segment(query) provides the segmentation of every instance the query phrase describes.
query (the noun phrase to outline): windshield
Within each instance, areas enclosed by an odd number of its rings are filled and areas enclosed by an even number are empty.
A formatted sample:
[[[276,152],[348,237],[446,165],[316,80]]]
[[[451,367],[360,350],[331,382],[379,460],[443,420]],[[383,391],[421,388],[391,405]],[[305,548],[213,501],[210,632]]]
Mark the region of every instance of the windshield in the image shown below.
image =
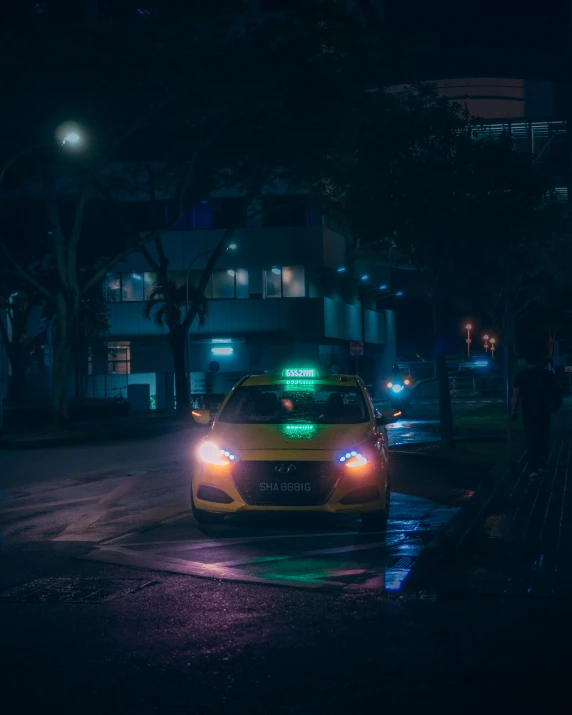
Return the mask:
[[[244,424],[354,424],[369,421],[369,416],[364,397],[359,387],[313,384],[305,385],[275,385],[238,387],[230,398],[218,420],[222,422]]]

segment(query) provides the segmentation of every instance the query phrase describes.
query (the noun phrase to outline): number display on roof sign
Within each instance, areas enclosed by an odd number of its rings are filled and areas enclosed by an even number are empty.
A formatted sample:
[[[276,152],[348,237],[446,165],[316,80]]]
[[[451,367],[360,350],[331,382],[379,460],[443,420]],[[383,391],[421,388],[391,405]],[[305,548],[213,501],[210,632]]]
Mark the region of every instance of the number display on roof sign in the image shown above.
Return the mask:
[[[295,378],[314,378],[318,377],[318,372],[314,369],[285,369],[282,373],[282,377]]]

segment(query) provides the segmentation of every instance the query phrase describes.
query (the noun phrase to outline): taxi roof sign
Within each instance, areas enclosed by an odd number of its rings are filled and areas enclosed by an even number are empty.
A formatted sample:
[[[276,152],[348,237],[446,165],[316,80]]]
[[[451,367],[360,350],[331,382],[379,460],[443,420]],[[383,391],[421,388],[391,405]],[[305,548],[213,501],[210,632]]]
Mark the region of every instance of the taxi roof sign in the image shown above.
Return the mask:
[[[282,377],[293,378],[315,378],[319,377],[317,370],[313,369],[289,368],[291,369],[284,369],[282,372]]]

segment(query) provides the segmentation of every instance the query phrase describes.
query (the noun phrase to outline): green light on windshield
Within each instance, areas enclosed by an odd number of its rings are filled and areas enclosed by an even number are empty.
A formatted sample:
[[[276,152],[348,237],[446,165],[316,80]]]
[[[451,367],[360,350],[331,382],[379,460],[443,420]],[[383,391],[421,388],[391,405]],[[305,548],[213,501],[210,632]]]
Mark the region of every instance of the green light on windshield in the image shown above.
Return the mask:
[[[287,425],[282,425],[284,436],[290,439],[311,439],[316,429],[316,425],[300,424],[291,424]]]
[[[286,383],[287,385],[298,386],[305,386],[303,385],[309,386],[317,384],[315,381],[311,380],[287,380]]]
[[[317,370],[313,369],[285,369],[282,373],[282,377],[293,378],[317,378],[318,374]]]

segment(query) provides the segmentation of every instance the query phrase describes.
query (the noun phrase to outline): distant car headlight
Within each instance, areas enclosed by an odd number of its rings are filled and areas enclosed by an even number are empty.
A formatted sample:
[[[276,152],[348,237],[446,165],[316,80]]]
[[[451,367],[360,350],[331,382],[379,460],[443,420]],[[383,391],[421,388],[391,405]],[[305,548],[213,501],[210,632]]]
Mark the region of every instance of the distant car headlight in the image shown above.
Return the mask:
[[[394,393],[399,393],[404,389],[402,385],[396,385],[398,384],[394,385],[391,388]]]
[[[353,451],[345,453],[344,455],[340,456],[339,461],[349,468],[357,468],[365,466],[368,462],[367,458],[357,451],[353,450]]]
[[[205,442],[201,444],[198,453],[201,460],[206,463],[217,466],[227,466],[236,460],[236,455],[229,451],[230,450],[220,449],[218,446],[211,442]]]

